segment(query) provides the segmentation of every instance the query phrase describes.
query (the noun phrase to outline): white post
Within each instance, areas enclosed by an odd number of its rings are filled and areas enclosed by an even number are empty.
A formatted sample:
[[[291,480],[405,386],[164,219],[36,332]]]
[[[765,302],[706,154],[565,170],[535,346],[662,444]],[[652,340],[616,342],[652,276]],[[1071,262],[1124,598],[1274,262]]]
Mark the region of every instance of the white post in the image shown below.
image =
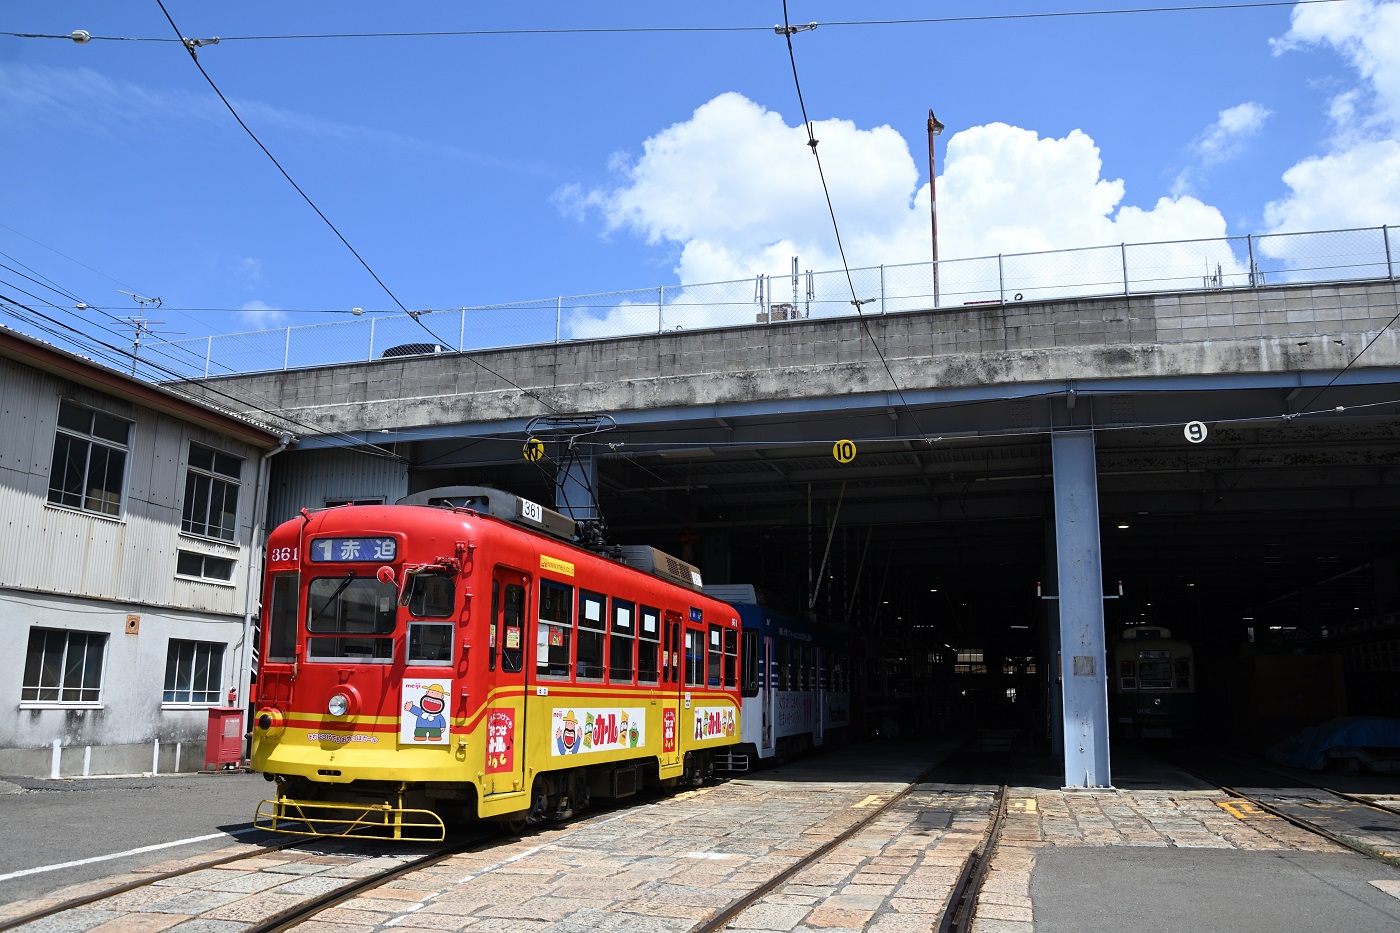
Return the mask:
[[[175,755],[174,772],[179,773],[180,771],[182,743],[176,742]]]
[[[91,746],[85,746],[84,755],[83,774],[85,778],[90,775],[91,754],[92,750]]]
[[[370,320],[369,339],[369,346],[367,360],[372,361],[374,356],[375,318],[371,316]]]
[[[153,741],[153,752],[151,774],[156,775],[159,773],[158,766],[160,743],[158,738]]]
[[[290,326],[286,329],[286,333],[284,343],[284,361],[283,370],[286,371],[289,366],[290,336],[291,327]]]
[[[557,296],[556,305],[556,322],[555,343],[558,344],[561,338],[562,307],[562,296]]]
[[[59,779],[61,770],[60,766],[61,762],[61,739],[56,739],[52,741],[51,768],[50,779]]]
[[[207,336],[206,358],[204,372],[205,379],[209,377],[210,362],[212,354],[212,335]]]
[[[659,286],[658,291],[658,334],[662,333],[664,329],[663,311],[664,299],[664,286]]]

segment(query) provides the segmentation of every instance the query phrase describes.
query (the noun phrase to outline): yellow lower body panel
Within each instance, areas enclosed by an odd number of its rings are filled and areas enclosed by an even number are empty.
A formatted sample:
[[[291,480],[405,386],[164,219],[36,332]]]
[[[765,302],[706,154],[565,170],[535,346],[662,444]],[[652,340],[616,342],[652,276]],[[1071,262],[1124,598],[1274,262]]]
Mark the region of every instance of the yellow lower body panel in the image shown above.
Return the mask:
[[[259,802],[252,825],[256,828],[279,833],[326,838],[369,838],[406,841],[442,841],[445,837],[445,827],[441,817],[429,810],[403,807],[401,797],[397,806],[388,802],[372,804],[297,800],[280,796],[276,799]]]

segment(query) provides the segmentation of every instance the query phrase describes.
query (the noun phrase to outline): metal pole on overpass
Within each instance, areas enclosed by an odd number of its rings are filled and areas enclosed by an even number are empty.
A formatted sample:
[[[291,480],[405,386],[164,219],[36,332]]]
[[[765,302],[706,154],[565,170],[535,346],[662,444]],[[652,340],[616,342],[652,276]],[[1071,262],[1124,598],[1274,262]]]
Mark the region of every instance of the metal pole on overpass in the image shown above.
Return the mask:
[[[940,307],[938,259],[938,248],[935,177],[935,137],[943,131],[946,126],[937,120],[931,107],[927,119],[930,184],[930,203],[932,246],[932,269],[934,308]]]
[[[1106,684],[1103,592],[1094,437],[1092,430],[1070,429],[1052,434],[1052,453],[1063,713],[1065,787],[1111,787]]]

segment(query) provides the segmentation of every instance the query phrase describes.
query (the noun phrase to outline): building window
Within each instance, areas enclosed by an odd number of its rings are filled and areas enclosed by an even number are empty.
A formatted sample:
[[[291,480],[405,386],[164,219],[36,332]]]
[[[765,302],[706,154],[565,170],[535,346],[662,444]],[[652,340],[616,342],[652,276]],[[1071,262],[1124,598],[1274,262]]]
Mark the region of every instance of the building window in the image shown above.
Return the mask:
[[[182,529],[186,533],[233,542],[236,536],[237,509],[242,460],[191,442],[183,508]]]
[[[232,579],[236,564],[234,560],[183,550],[178,550],[176,574],[229,583]]]
[[[99,701],[105,648],[107,637],[104,633],[76,632],[33,627],[30,631],[21,697],[22,701],[66,703],[95,703]]]
[[[163,699],[165,703],[211,704],[220,701],[224,644],[177,640],[171,639],[168,647]]]
[[[130,423],[101,412],[86,409],[67,401],[61,401],[49,481],[48,502],[114,516],[120,514],[126,460],[129,447]]]
[[[325,499],[325,507],[331,508],[349,505],[359,506],[372,505],[381,505],[385,503],[384,497],[366,497],[364,498],[329,498]]]

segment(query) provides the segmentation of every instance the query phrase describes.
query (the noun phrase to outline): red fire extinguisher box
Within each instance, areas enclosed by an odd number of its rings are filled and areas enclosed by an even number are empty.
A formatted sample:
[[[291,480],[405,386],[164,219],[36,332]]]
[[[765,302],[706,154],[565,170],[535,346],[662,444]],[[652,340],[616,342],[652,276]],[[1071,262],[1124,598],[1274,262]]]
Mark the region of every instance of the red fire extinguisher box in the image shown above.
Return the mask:
[[[236,707],[215,707],[208,710],[208,728],[206,741],[205,770],[220,770],[224,768],[236,768],[241,765],[243,744],[242,708]]]

